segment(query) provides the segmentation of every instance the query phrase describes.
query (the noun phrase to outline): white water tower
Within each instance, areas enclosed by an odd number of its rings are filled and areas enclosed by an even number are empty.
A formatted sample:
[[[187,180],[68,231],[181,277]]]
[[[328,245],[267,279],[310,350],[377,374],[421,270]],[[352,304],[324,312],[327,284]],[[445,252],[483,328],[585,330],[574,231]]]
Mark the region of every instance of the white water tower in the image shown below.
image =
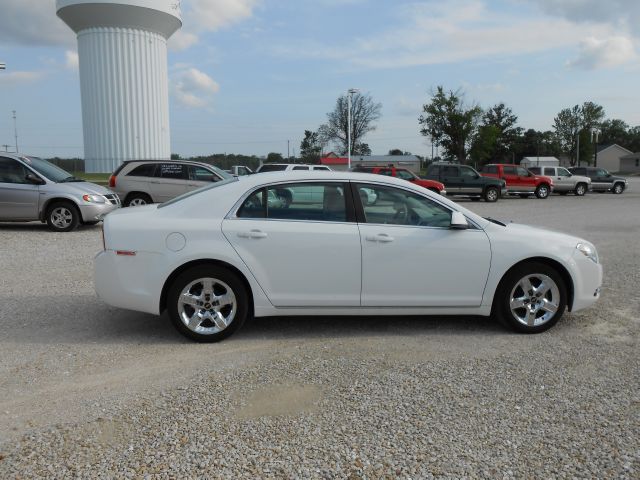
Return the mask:
[[[112,172],[123,160],[140,159],[168,159],[170,155],[170,141],[168,95],[167,39],[182,26],[179,0],[56,0],[57,15],[77,34],[78,46],[86,172]]]

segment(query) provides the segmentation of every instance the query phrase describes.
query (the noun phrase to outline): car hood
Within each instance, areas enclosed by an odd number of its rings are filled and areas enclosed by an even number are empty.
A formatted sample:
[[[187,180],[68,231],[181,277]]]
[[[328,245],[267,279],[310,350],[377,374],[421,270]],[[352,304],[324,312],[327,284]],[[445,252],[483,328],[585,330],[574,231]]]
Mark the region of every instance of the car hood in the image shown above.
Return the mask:
[[[492,225],[502,229],[503,233],[506,229],[507,234],[516,237],[520,237],[524,243],[538,243],[543,238],[545,243],[547,243],[568,245],[573,247],[578,243],[587,241],[583,239],[569,234],[539,227],[515,223],[506,223],[506,227],[500,227],[494,224]]]
[[[93,183],[82,181],[84,182],[67,182],[55,184],[60,188],[62,188],[68,191],[73,191],[79,194],[91,194],[104,195],[113,194],[113,192],[107,188]]]

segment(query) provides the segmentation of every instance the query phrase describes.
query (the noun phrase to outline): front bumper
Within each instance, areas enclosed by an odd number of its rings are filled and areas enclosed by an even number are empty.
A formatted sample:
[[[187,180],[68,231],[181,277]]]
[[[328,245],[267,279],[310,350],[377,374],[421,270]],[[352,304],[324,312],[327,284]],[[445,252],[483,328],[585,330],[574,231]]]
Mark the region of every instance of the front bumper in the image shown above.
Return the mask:
[[[574,271],[573,279],[574,285],[574,296],[571,311],[574,312],[581,310],[590,306],[599,299],[602,286],[603,270],[601,263],[596,264],[576,249],[571,260],[571,266]]]
[[[107,214],[121,207],[120,202],[117,198],[113,201],[108,201],[102,204],[85,202],[85,203],[79,205],[79,209],[82,217],[83,222],[93,222],[102,220]]]

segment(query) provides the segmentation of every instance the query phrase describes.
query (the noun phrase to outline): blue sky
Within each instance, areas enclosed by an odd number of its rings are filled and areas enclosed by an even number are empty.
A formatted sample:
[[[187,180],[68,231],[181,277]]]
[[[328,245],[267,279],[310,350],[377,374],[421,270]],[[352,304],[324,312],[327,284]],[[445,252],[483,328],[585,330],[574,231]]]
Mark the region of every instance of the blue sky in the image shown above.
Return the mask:
[[[519,117],[522,128],[550,129],[555,115],[560,109],[590,100],[603,105],[609,118],[621,118],[631,125],[640,125],[638,40],[640,35],[640,3],[636,0],[456,0],[450,1],[348,0],[182,0],[183,29],[170,40],[169,63],[172,150],[184,156],[220,152],[264,155],[272,151],[287,154],[287,139],[297,153],[305,129],[315,130],[325,119],[339,95],[356,86],[384,105],[377,129],[365,138],[376,155],[395,147],[423,155],[431,153],[430,140],[420,135],[417,119],[434,86],[465,90],[467,100],[485,107],[504,101]],[[0,72],[0,144],[14,144],[11,111],[17,110],[20,150],[42,156],[83,156],[80,97],[75,36],[55,15],[54,0],[4,0],[0,20],[0,62],[7,62],[7,70]]]

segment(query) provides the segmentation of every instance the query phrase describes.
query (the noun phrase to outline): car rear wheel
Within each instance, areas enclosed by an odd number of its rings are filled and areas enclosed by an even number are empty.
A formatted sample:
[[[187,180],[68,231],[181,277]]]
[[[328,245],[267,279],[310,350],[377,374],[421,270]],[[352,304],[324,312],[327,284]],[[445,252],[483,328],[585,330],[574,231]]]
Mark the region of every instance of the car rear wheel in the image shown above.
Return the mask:
[[[499,196],[499,192],[497,188],[493,187],[488,187],[485,191],[484,197],[486,202],[495,202],[498,200]]]
[[[613,188],[613,193],[616,194],[621,194],[624,190],[624,185],[621,183],[616,183]]]
[[[59,232],[66,232],[74,230],[78,226],[80,219],[80,214],[76,206],[70,202],[57,202],[47,207],[46,218],[47,224],[51,230]]]
[[[200,342],[216,342],[228,337],[242,326],[248,314],[248,295],[243,283],[235,274],[224,268],[212,266],[201,266],[190,269],[178,276],[170,288],[168,296],[168,311],[171,321],[180,333],[193,340]]]
[[[128,195],[125,201],[125,207],[131,207],[147,205],[152,203],[150,196],[144,193],[133,193]]]
[[[547,265],[531,262],[514,268],[505,275],[498,288],[494,302],[494,314],[505,324],[513,330],[524,333],[539,333],[552,327],[562,316],[566,307],[567,295],[565,283],[557,271]]]
[[[545,199],[549,196],[550,192],[549,186],[545,184],[541,184],[536,188],[535,193],[536,197],[540,199]]]
[[[584,196],[587,190],[587,186],[583,183],[581,183],[577,185],[575,189],[575,194],[578,196]]]

